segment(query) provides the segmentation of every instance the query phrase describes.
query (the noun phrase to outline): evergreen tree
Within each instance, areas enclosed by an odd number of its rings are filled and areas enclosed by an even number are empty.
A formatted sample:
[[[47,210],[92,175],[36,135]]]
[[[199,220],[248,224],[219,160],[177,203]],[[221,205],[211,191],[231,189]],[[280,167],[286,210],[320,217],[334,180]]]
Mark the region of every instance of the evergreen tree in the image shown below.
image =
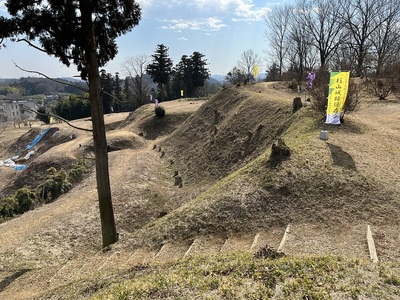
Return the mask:
[[[244,71],[243,71],[237,67],[235,67],[227,74],[226,79],[229,83],[237,85],[243,83],[246,81],[247,77]]]
[[[100,81],[102,89],[102,98],[103,108],[104,114],[108,114],[112,111],[111,107],[113,106],[113,101],[114,79],[113,79],[111,74],[106,72],[103,68],[100,73]]]
[[[91,115],[90,104],[88,100],[89,99],[81,98],[75,95],[70,95],[70,96],[57,102],[52,108],[55,114],[67,120],[73,120],[88,117]]]
[[[36,118],[45,124],[49,124],[50,122],[50,118],[47,113],[47,111],[45,107],[39,107],[37,111],[38,113],[36,117]]]
[[[126,77],[124,81],[123,97],[122,110],[123,111],[131,111],[134,109],[132,101],[132,93],[129,82],[130,82],[130,77]]]
[[[95,149],[97,189],[98,194],[103,245],[105,247],[117,241],[117,235],[112,204],[108,164],[108,159],[100,81],[99,69],[116,56],[117,52],[116,38],[126,33],[139,23],[141,12],[139,5],[133,0],[96,1],[70,0],[58,1],[36,0],[9,0],[5,2],[10,18],[0,17],[0,43],[5,38],[12,37],[23,40],[49,54],[59,58],[62,63],[68,66],[72,63],[76,65],[82,79],[87,80],[89,85],[89,98],[91,106],[93,134]],[[36,41],[40,46],[33,45]]]
[[[115,73],[114,86],[114,112],[120,112],[122,108],[122,86],[121,88],[122,82],[120,78],[118,72]]]
[[[152,56],[152,63],[149,64],[146,69],[148,74],[150,75],[154,82],[158,84],[160,95],[160,101],[164,100],[164,94],[167,92],[165,88],[168,86],[172,72],[172,67],[173,63],[171,59],[168,54],[169,48],[162,44],[159,44],[156,49],[154,54]]]
[[[199,52],[194,52],[190,57],[183,55],[180,62],[176,66],[174,69],[174,89],[184,89],[184,97],[195,97],[196,95],[197,89],[204,86],[206,81],[209,77],[209,72],[206,66],[207,64],[203,54]]]
[[[279,66],[275,63],[273,63],[273,64],[269,69],[267,73],[266,80],[267,81],[276,81],[280,79],[281,77]]]
[[[205,55],[204,55],[199,52],[195,52],[191,55],[192,67],[193,68],[192,75],[192,84],[194,96],[196,96],[197,89],[204,86],[206,81],[209,77],[210,75],[209,71],[206,67],[207,63],[206,59],[204,59]]]
[[[184,97],[191,97],[193,89],[192,83],[192,79],[193,69],[192,60],[187,55],[183,55],[180,62],[175,66],[173,74],[174,74],[173,83],[173,88],[175,92],[175,97],[179,97],[177,96],[180,95],[180,90],[184,90]]]

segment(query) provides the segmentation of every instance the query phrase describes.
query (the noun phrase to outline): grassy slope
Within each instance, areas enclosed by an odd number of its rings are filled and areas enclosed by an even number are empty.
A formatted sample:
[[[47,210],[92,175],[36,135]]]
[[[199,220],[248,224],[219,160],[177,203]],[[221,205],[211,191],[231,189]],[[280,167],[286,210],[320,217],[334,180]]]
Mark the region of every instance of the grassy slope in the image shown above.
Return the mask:
[[[158,221],[145,227],[136,240],[144,240],[150,236],[155,243],[170,239],[188,239],[200,234],[235,232],[258,228],[268,229],[294,222],[305,222],[328,226],[355,223],[366,221],[382,225],[388,218],[396,222],[399,205],[395,189],[381,185],[371,174],[359,172],[351,156],[333,143],[326,143],[318,139],[322,124],[313,110],[304,109],[292,115],[287,101],[275,100],[242,88],[232,92],[232,89],[223,91],[201,108],[168,138],[162,144],[176,160],[188,185],[212,186],[197,197]],[[292,152],[291,158],[274,167],[269,164],[270,145],[281,136]],[[337,134],[355,131],[356,126],[349,121]],[[217,127],[216,134],[212,135],[213,127]],[[215,115],[217,111],[219,116],[216,121]]]
[[[87,298],[99,300],[124,299],[207,299],[211,300],[224,299],[273,299],[277,300],[296,299],[398,299],[400,282],[398,265],[373,266],[357,260],[348,260],[337,257],[308,257],[298,258],[286,257],[275,260],[267,260],[254,258],[250,254],[236,253],[232,253],[208,256],[199,256],[182,260],[169,264],[142,266],[111,280],[91,283],[85,292],[93,295]],[[79,298],[79,292],[73,296]]]
[[[395,188],[386,185],[369,170],[365,170],[336,141],[345,135],[351,144],[353,135],[364,135],[368,129],[350,120],[339,129],[329,128],[333,141],[326,143],[318,139],[321,128],[320,116],[305,108],[292,116],[288,103],[253,93],[246,89],[228,90],[213,98],[162,143],[168,154],[176,159],[179,168],[189,186],[197,185],[210,186],[201,194],[164,217],[144,227],[133,235],[133,240],[155,244],[162,244],[169,240],[183,240],[206,234],[222,234],[259,229],[270,230],[292,222],[314,224],[320,227],[345,226],[367,222],[378,225],[398,223],[399,206]],[[327,257],[282,258],[275,261],[256,259],[248,254],[234,253],[214,256],[189,258],[169,265],[143,266],[143,270],[134,270],[126,275],[129,279],[109,283],[110,287],[99,293],[93,299],[186,299],[190,298],[213,299],[306,299],[394,299],[400,296],[398,290],[400,283],[399,265],[395,263],[382,263],[378,266],[371,266],[368,262],[345,258]],[[292,152],[291,158],[271,167],[269,159],[271,145],[280,136]]]
[[[127,177],[134,175],[137,170],[128,169],[118,177],[113,178],[120,186],[114,198],[117,213],[124,229],[130,232],[128,241],[120,241],[130,247],[135,240],[135,247],[146,244],[158,246],[170,240],[189,240],[199,235],[209,234],[222,235],[260,229],[267,231],[293,223],[314,224],[328,227],[369,222],[373,224],[398,224],[399,207],[396,188],[378,177],[384,173],[375,174],[372,170],[379,163],[373,160],[367,161],[368,149],[356,148],[369,139],[369,128],[351,117],[341,128],[329,128],[331,137],[327,144],[318,138],[322,126],[320,117],[311,110],[303,109],[295,114],[291,114],[291,100],[288,95],[261,85],[226,88],[202,106],[192,116],[188,112],[172,113],[162,120],[152,119],[152,111],[146,108],[131,115],[122,129],[139,132],[162,148],[166,153],[160,170],[153,155],[124,153],[124,159],[141,157],[145,161],[138,170],[151,179],[145,189],[128,187],[135,186],[135,182],[125,182]],[[54,299],[86,299],[92,296],[96,299],[228,299],[265,299],[274,295],[275,299],[358,299],[394,299],[399,296],[397,289],[400,283],[399,267],[398,263],[383,263],[375,267],[363,261],[331,257],[282,258],[275,261],[257,259],[248,254],[235,253],[212,256],[187,258],[170,264],[139,265],[128,271],[105,278],[100,275],[48,293],[46,297]],[[290,158],[273,167],[269,162],[270,148],[280,136],[293,153]],[[179,171],[184,180],[184,188],[177,191],[168,189],[168,172]],[[126,165],[125,161],[120,162],[117,156],[110,155],[110,165]],[[125,199],[132,199],[139,203],[131,207]],[[138,216],[138,209],[143,206],[143,216]],[[174,160],[174,166],[169,165],[168,160]],[[147,199],[142,204],[135,199]],[[163,140],[154,140],[163,136]],[[381,147],[388,147],[380,142]]]

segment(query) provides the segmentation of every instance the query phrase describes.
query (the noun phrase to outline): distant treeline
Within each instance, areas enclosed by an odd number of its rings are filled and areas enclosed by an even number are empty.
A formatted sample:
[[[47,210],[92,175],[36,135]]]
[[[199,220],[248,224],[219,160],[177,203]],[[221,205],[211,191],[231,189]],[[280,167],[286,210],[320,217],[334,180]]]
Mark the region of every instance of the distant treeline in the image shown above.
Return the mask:
[[[4,95],[15,94],[24,96],[28,96],[42,94],[48,95],[55,94],[60,94],[64,93],[69,94],[82,94],[82,88],[87,90],[87,86],[86,82],[80,80],[76,80],[72,78],[58,78],[54,80],[44,78],[25,77],[18,79],[0,79],[0,95]],[[65,82],[69,84],[61,83]]]

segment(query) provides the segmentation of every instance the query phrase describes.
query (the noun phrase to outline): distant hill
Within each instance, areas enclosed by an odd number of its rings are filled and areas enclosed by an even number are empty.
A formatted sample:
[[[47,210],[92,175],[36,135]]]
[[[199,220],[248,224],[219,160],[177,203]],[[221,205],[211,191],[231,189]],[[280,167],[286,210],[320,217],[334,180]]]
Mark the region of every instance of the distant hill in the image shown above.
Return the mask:
[[[224,75],[211,75],[211,76],[210,78],[214,80],[218,81],[222,83],[225,81],[226,76]]]
[[[0,79],[0,86],[5,86],[12,85],[22,89],[25,95],[33,95],[44,94],[48,95],[53,94],[67,93],[70,94],[82,94],[81,88],[87,88],[86,82],[76,78],[59,78],[51,79],[36,77],[23,77],[21,78],[6,78]],[[63,82],[70,83],[65,85]]]
[[[214,80],[221,82],[219,83],[224,83],[226,78],[226,75],[211,75],[211,77],[210,78]],[[268,73],[259,73],[257,77],[257,81],[265,81],[267,74]]]

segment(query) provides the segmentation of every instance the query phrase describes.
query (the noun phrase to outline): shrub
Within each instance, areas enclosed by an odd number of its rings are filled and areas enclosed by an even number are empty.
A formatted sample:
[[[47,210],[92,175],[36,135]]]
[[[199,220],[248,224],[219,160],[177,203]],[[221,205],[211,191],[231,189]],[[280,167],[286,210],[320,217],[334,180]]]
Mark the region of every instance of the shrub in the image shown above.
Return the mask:
[[[289,89],[293,91],[297,91],[299,83],[294,79],[290,80],[292,81],[287,82],[287,85]]]
[[[348,91],[348,93],[343,109],[343,115],[347,112],[351,112],[356,110],[360,101],[359,97],[359,93],[360,89],[359,85],[354,82],[354,81],[350,79],[350,83]]]
[[[48,169],[49,175],[45,183],[39,186],[40,196],[46,203],[54,201],[58,197],[62,194],[66,192],[70,189],[72,185],[68,180],[68,176],[66,171],[62,170],[57,173],[56,169],[52,167]]]
[[[15,213],[15,209],[16,203],[14,196],[11,196],[7,198],[2,200],[2,204],[0,207],[0,216],[2,216],[4,218],[8,218],[13,217]]]
[[[83,176],[86,172],[87,174],[87,169],[83,161],[80,161],[76,163],[68,173],[68,177],[70,182],[73,183],[81,181],[83,178]]]
[[[27,187],[24,187],[18,190],[17,190],[15,194],[2,200],[2,205],[0,205],[0,216],[4,221],[4,219],[12,217],[17,214],[21,214],[33,208],[36,203],[37,199],[36,194]]]
[[[37,198],[34,192],[33,192],[27,187],[23,187],[17,191],[14,197],[15,197],[15,205],[16,203],[14,210],[15,212],[21,214],[31,209],[36,203]]]
[[[312,107],[323,115],[326,113],[327,99],[328,87],[327,83],[329,83],[329,73],[320,71],[317,75],[313,90],[311,91],[312,101]],[[343,117],[347,112],[351,112],[356,110],[359,103],[359,95],[360,87],[353,81],[355,80],[350,79],[348,93],[344,105],[341,117],[341,122],[343,122]]]
[[[49,124],[50,122],[50,118],[45,107],[39,107],[37,111],[38,113],[36,117],[36,119],[37,119],[46,124]]]
[[[79,160],[68,173],[64,170],[57,171],[55,167],[50,167],[47,171],[48,175],[46,181],[38,186],[34,191],[27,187],[20,188],[14,195],[4,199],[0,199],[0,222],[12,217],[17,214],[21,214],[31,209],[39,202],[43,202],[48,203],[53,201],[61,195],[71,189],[73,183],[77,182],[83,179],[83,174],[87,172],[87,168],[83,162]]]
[[[155,115],[160,118],[164,117],[165,115],[165,109],[161,106],[157,106],[155,109]]]
[[[386,99],[395,89],[395,78],[380,78],[374,77],[376,78],[371,78],[367,79],[368,83],[369,83],[370,87],[372,87],[375,96],[380,100],[386,100]]]
[[[310,93],[311,94],[312,106],[316,111],[321,112],[322,115],[325,115],[326,111],[327,99],[326,99],[328,91],[329,77],[329,72],[325,70],[319,70],[316,75],[315,80],[313,84],[313,87]]]

